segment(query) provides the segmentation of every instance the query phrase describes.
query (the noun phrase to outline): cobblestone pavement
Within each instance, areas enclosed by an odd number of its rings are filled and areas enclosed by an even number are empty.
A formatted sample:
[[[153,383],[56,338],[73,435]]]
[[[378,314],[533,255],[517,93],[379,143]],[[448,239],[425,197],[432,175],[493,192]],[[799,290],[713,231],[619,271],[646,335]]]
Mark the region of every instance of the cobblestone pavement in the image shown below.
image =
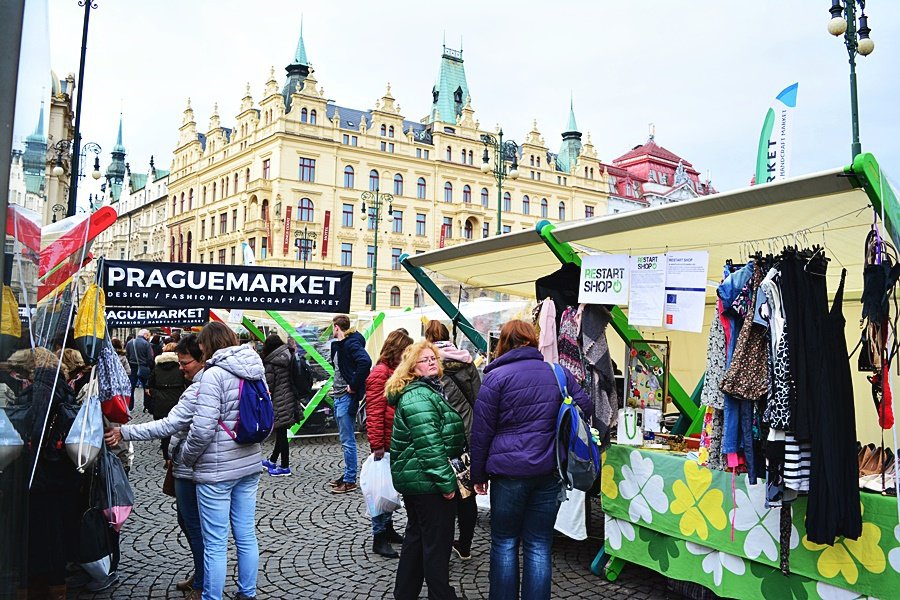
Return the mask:
[[[342,472],[340,445],[335,435],[301,439],[291,442],[292,477],[262,477],[256,515],[260,550],[259,599],[361,599],[390,598],[397,562],[371,553],[371,527],[361,494],[331,495],[327,481]],[[183,594],[174,589],[174,582],[184,578],[191,570],[190,550],[176,523],[174,499],[162,494],[163,463],[157,442],[136,443],[131,478],[137,505],[122,531],[120,581],[113,589],[97,594],[71,591],[68,598],[81,600],[182,598]],[[553,547],[554,563],[553,598],[666,599],[665,579],[656,573],[634,565],[627,565],[616,582],[608,582],[590,573],[589,566],[601,544],[602,519],[595,503],[589,538],[580,543],[558,535]],[[480,511],[471,561],[451,560],[451,580],[460,596],[470,599],[488,598],[489,511]],[[236,591],[234,576],[235,559],[233,547],[229,551],[229,576],[225,598],[231,598]],[[406,524],[403,510],[395,514],[395,525],[400,532]],[[361,462],[368,449],[363,436],[359,445]],[[137,421],[149,418],[143,413]],[[271,452],[271,441],[264,450]]]

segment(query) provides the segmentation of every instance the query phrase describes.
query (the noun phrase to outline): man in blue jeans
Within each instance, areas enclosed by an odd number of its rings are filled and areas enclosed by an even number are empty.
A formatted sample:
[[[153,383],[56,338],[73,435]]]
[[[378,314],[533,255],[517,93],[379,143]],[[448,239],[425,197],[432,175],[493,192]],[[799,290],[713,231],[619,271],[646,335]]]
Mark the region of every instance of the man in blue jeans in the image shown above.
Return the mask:
[[[365,339],[360,333],[350,330],[350,321],[348,315],[338,315],[333,318],[334,341],[331,345],[331,359],[334,370],[334,384],[330,393],[334,403],[334,410],[344,457],[344,474],[330,482],[333,494],[346,493],[357,489],[357,449],[355,435],[355,419],[360,399],[364,398],[365,390],[365,382],[371,368],[372,362],[365,348]]]

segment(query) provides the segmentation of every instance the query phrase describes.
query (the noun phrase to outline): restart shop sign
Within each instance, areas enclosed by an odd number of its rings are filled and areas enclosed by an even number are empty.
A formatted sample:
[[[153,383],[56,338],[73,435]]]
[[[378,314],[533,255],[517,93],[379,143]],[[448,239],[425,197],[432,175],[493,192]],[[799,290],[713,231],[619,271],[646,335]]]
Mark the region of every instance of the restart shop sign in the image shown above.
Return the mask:
[[[347,271],[279,268],[275,267],[122,261],[106,260],[103,264],[102,282],[107,306],[142,306],[184,308],[201,307],[237,309],[278,310],[335,313],[349,312],[352,282],[352,273]]]
[[[582,303],[614,305],[627,305],[629,292],[629,255],[605,254],[607,255],[590,255],[582,258],[578,302]]]

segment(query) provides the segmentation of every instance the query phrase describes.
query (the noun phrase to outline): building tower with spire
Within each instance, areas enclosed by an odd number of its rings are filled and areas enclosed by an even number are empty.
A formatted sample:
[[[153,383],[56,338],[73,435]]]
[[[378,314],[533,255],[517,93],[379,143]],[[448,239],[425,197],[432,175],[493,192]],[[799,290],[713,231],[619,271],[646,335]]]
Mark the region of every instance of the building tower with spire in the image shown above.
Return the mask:
[[[42,180],[46,172],[47,140],[44,130],[44,102],[42,101],[38,120],[34,132],[25,139],[25,149],[23,157],[23,168],[27,178],[37,176]]]
[[[582,147],[582,134],[578,129],[574,113],[573,100],[570,96],[570,110],[566,129],[562,135],[562,143],[557,158],[557,168],[564,172],[569,173],[576,162],[581,153]]]
[[[117,140],[111,152],[112,160],[106,172],[106,177],[111,188],[109,193],[113,202],[117,201],[121,193],[122,187],[124,183],[126,174],[126,166],[125,161],[126,151],[123,142],[123,137],[122,133],[123,125],[123,118],[121,112]]]
[[[298,90],[298,83],[301,87],[309,73],[310,69],[306,53],[303,35],[303,24],[301,19],[300,35],[292,62],[286,68],[287,76],[287,80],[282,90],[285,106],[285,112],[289,112],[291,105],[291,95]]]
[[[462,49],[455,50],[443,45],[443,49],[439,74],[432,91],[433,101],[429,119],[431,123],[438,121],[451,124],[456,124],[456,120],[462,113],[470,94],[467,84],[462,54]]]

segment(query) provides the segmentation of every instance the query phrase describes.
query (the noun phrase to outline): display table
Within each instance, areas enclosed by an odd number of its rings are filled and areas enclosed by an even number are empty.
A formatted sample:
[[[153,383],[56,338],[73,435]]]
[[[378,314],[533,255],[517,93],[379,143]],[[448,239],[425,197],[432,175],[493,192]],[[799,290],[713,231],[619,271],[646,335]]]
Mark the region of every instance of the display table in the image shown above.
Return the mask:
[[[779,599],[806,598],[896,598],[900,592],[900,534],[896,499],[862,492],[863,532],[858,540],[837,539],[833,546],[815,545],[806,539],[805,521],[806,497],[794,501],[790,550],[790,576],[784,576],[779,567],[780,509],[767,509],[764,502],[765,482],[750,487],[746,475],[735,476],[733,489],[731,473],[711,470],[680,454],[637,449],[613,444],[603,455],[601,500],[605,515],[605,552],[613,557],[648,567],[672,578],[700,583],[722,597]]]

